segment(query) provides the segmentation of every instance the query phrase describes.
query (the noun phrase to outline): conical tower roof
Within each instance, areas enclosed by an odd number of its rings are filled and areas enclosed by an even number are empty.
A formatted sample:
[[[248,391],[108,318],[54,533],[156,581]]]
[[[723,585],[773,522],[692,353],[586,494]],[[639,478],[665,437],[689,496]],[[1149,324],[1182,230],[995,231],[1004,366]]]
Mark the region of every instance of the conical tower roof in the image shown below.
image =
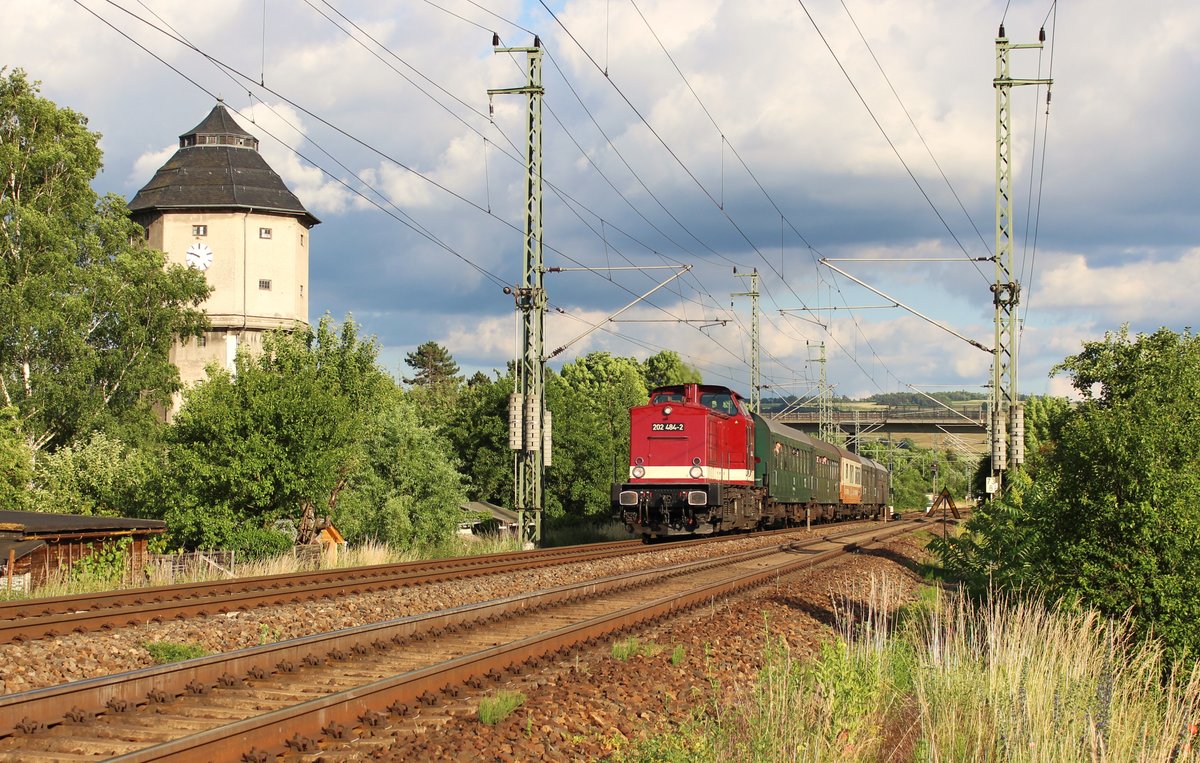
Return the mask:
[[[169,210],[202,209],[242,209],[298,216],[308,228],[318,224],[319,220],[308,212],[258,152],[258,140],[235,121],[220,101],[194,129],[180,136],[180,148],[128,204],[133,214]]]

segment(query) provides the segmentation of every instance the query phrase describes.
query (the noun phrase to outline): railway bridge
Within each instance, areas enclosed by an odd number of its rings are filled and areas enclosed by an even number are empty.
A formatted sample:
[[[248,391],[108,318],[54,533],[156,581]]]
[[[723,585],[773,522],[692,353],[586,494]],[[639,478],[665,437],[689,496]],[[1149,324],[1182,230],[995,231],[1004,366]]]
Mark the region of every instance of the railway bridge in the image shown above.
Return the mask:
[[[982,403],[956,409],[897,406],[836,410],[832,411],[833,423],[850,439],[882,440],[892,438],[908,438],[920,445],[928,447],[950,446],[972,450],[987,445],[987,411]],[[814,409],[776,414],[764,413],[767,417],[808,434],[817,434],[820,426],[820,413]]]

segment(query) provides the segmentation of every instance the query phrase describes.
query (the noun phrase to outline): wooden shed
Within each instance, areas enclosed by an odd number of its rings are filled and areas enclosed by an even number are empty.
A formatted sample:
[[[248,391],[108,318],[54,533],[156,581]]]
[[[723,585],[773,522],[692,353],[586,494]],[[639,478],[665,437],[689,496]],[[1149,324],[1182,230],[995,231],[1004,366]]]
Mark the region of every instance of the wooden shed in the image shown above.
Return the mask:
[[[4,570],[3,585],[20,588],[36,586],[60,570],[69,570],[77,561],[130,537],[129,554],[132,573],[140,572],[148,556],[147,544],[150,537],[164,534],[167,524],[159,520],[98,516],[88,516],[16,511],[0,511],[0,562]]]
[[[517,513],[513,511],[485,501],[473,501],[459,505],[464,517],[459,524],[459,534],[463,536],[493,534],[517,534]],[[491,518],[480,519],[484,514]]]

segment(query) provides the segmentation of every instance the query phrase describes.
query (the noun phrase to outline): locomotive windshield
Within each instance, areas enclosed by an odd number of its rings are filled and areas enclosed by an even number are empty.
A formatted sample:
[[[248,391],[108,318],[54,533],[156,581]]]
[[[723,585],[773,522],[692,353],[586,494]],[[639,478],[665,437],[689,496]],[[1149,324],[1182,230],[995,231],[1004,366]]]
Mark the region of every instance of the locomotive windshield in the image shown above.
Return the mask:
[[[650,403],[655,405],[669,403],[682,403],[686,401],[683,392],[674,392],[662,391],[654,394]]]
[[[731,395],[727,392],[705,392],[700,397],[700,403],[704,406],[710,409],[730,416],[736,415],[737,411]]]

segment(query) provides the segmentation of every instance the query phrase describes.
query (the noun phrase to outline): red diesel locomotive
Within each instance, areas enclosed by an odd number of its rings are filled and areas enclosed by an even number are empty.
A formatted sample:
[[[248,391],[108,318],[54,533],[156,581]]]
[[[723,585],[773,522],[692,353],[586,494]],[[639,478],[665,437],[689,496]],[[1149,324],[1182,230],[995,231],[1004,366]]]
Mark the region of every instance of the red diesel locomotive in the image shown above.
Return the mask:
[[[724,386],[687,384],[655,388],[647,405],[631,408],[631,438],[629,480],[612,486],[613,509],[630,530],[648,540],[655,537],[752,530],[767,527],[843,518],[885,516],[890,502],[889,473],[882,464],[765,419],[750,412],[737,393]]]

